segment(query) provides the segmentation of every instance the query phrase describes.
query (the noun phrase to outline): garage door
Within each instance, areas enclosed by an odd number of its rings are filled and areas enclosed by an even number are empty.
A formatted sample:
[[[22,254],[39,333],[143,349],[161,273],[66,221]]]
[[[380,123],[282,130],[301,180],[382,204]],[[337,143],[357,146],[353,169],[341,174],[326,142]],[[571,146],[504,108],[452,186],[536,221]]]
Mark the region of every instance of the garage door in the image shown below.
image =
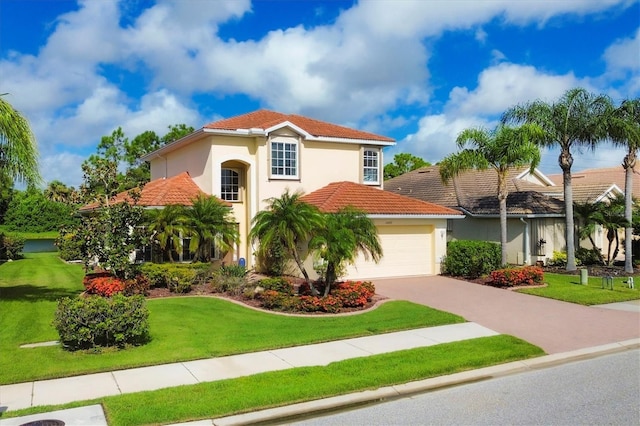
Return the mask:
[[[432,241],[433,227],[425,225],[412,225],[410,226],[378,226],[378,232],[384,255],[378,264],[371,260],[367,261],[361,256],[356,260],[355,265],[347,266],[347,279],[360,279],[424,275],[433,274],[433,262]]]

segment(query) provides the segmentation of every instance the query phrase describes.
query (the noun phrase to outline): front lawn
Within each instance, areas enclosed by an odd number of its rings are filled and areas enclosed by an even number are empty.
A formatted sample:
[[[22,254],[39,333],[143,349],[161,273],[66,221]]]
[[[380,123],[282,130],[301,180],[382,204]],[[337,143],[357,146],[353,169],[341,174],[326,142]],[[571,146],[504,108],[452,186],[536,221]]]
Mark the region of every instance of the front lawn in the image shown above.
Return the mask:
[[[361,314],[333,317],[320,316],[294,317],[261,312],[246,308],[221,299],[206,297],[183,297],[149,300],[151,342],[143,346],[122,350],[106,350],[99,354],[86,352],[69,353],[56,346],[21,349],[20,344],[57,340],[58,335],[51,325],[58,298],[65,296],[75,296],[82,291],[83,267],[62,262],[55,253],[28,254],[25,259],[0,265],[0,383],[5,384],[150,365],[257,351],[388,332],[406,329],[464,322],[462,317],[404,301],[389,302],[372,311]]]
[[[348,360],[332,363],[324,367],[307,367],[260,374],[232,379],[103,398],[91,401],[77,402],[59,406],[38,407],[5,413],[11,417],[99,403],[103,405],[110,425],[159,424],[183,422],[201,419],[208,419],[264,409],[414,381],[544,355],[543,350],[512,336],[499,335]]]
[[[563,274],[545,273],[544,280],[548,285],[546,287],[534,288],[525,288],[518,290],[519,292],[534,295],[585,305],[594,305],[640,299],[640,277],[635,277],[636,285],[636,289],[630,289],[626,283],[627,277],[613,277],[613,291],[607,288],[602,289],[602,277],[589,277],[587,285],[580,285],[580,276]]]

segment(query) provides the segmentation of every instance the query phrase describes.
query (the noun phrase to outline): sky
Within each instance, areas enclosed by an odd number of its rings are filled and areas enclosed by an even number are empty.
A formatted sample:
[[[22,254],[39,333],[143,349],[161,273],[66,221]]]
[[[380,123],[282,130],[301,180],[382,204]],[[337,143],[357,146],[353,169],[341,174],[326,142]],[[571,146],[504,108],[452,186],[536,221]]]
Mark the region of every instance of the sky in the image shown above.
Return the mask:
[[[467,127],[494,129],[502,113],[511,106],[538,99],[552,103],[570,88],[578,87],[610,96],[615,103],[640,96],[640,0],[323,0],[154,0],[0,0],[0,93],[29,120],[39,145],[41,173],[46,184],[55,179],[76,187],[82,182],[81,164],[95,149],[101,138],[120,126],[130,139],[149,129],[163,136],[171,125],[182,123],[199,128],[210,122],[263,108],[315,118],[395,138],[397,145],[384,150],[385,163],[393,160],[394,154],[408,152],[433,163],[456,151],[455,137]],[[605,144],[594,152],[575,152],[574,170],[619,165],[625,152]],[[560,173],[557,150],[544,150],[540,169],[547,174]]]

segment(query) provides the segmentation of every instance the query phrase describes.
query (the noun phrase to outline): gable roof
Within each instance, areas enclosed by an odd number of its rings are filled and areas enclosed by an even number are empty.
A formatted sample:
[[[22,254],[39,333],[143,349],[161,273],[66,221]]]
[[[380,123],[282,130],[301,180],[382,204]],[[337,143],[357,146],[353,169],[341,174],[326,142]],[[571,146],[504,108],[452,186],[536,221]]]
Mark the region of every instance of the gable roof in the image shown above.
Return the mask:
[[[588,169],[572,173],[572,185],[574,196],[574,201],[576,201],[576,193],[581,191],[580,187],[586,187],[591,188],[582,190],[584,192],[589,192],[590,201],[593,201],[600,196],[604,196],[606,191],[614,185],[624,193],[625,183],[625,170],[621,165],[616,167]],[[632,193],[634,197],[640,198],[640,171],[635,169],[634,170],[633,186]],[[563,177],[561,173],[559,174],[553,174],[548,176],[555,184],[562,188],[563,182]],[[598,194],[593,194],[596,188],[600,188],[603,190]],[[578,202],[588,201],[583,196],[583,200]]]
[[[391,192],[443,205],[452,208],[461,209],[472,215],[496,215],[500,212],[497,198],[497,173],[493,170],[470,170],[459,175],[445,185],[440,178],[439,165],[420,168],[384,182],[385,190]],[[559,216],[563,215],[564,210],[562,202],[555,197],[546,195],[547,189],[556,187],[548,186],[549,180],[537,170],[533,180],[523,179],[527,174],[529,167],[510,168],[507,178],[507,187],[509,194],[507,201],[507,214],[516,216],[529,215],[548,215]]]
[[[184,172],[169,178],[161,178],[151,181],[144,185],[140,193],[140,198],[137,204],[144,207],[162,207],[173,204],[188,206],[192,206],[194,199],[201,195],[206,195],[191,178],[188,172]],[[128,190],[117,194],[110,202],[117,203],[127,201],[132,201]],[[96,202],[84,206],[79,210],[84,211],[91,211],[101,206]],[[220,200],[224,205],[231,206],[228,202]]]
[[[231,130],[250,130],[259,129],[266,132],[280,128],[290,124],[310,135],[318,138],[321,137],[386,142],[394,142],[394,139],[318,120],[295,114],[285,114],[273,111],[264,109],[210,123],[204,126],[204,129]]]
[[[395,194],[368,186],[352,182],[342,181],[344,182],[335,182],[308,194],[303,196],[302,200],[319,208],[324,213],[336,213],[339,209],[349,206],[359,209],[370,215],[395,216],[393,215],[415,216],[463,217],[460,212],[443,206]]]

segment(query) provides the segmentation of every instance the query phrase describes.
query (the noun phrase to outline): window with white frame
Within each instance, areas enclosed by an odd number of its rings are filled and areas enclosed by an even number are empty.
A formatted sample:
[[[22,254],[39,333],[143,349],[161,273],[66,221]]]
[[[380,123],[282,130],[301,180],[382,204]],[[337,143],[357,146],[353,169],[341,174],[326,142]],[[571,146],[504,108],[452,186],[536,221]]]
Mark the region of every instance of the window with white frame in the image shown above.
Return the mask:
[[[379,184],[379,151],[372,149],[366,149],[363,153],[363,182],[366,184]]]
[[[289,178],[293,179],[298,177],[298,145],[297,141],[293,142],[275,141],[271,141],[271,177],[276,178]]]
[[[221,168],[221,190],[220,194],[222,200],[233,202],[236,201],[240,201],[240,176],[238,171],[233,169],[225,168]]]

